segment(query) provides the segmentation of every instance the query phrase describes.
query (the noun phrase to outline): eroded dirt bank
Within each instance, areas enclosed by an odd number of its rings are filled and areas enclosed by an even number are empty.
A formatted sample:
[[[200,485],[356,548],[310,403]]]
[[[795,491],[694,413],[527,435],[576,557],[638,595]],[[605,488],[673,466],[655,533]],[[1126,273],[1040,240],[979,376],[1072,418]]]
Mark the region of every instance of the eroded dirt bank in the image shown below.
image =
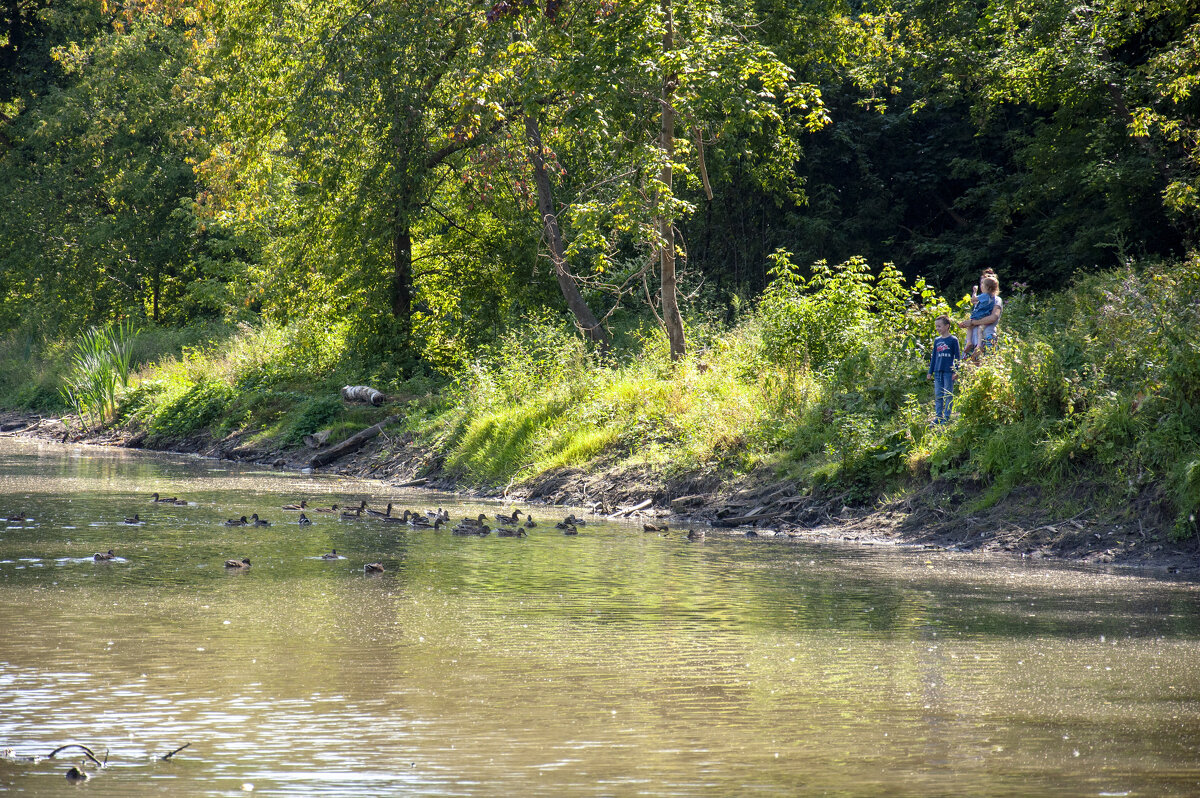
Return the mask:
[[[1132,565],[1175,573],[1200,575],[1200,540],[1172,541],[1167,533],[1171,519],[1169,502],[1155,491],[1146,491],[1117,515],[1107,516],[1091,508],[1066,519],[1052,514],[1038,487],[1019,487],[989,509],[965,512],[982,494],[986,486],[970,478],[934,481],[899,498],[866,507],[848,507],[840,495],[812,493],[794,482],[777,480],[768,470],[731,482],[716,473],[704,472],[666,477],[648,469],[609,464],[592,471],[562,469],[502,490],[464,490],[445,473],[440,455],[416,445],[408,434],[384,431],[357,451],[316,470],[378,480],[390,486],[414,484],[489,498],[586,508],[599,515],[644,519],[648,523],[669,525],[673,533],[701,523],[718,527],[711,533],[866,545],[907,544],[945,550],[998,552],[1017,557],[1052,558],[1099,564]],[[0,411],[0,435],[30,437],[65,442],[157,449],[294,469],[306,468],[314,452],[305,448],[279,449],[245,445],[236,435],[221,440],[200,436],[176,440],[150,439],[134,430],[114,429],[86,437],[72,431],[59,419]],[[1087,482],[1072,484],[1074,505],[1092,508]]]

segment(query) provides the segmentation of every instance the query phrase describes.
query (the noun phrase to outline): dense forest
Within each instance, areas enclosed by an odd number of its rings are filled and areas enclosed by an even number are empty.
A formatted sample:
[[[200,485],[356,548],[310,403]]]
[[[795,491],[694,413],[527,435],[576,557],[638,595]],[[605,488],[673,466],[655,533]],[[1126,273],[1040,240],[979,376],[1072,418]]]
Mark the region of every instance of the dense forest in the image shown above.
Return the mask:
[[[988,502],[1020,483],[1085,475],[1122,501],[1154,504],[1177,534],[1191,534],[1200,504],[1200,256],[1200,1],[1109,0],[1086,6],[1052,0],[801,0],[568,0],[422,3],[267,0],[11,0],[0,15],[0,404],[37,409],[74,407],[85,423],[137,422],[162,435],[256,428],[293,442],[341,413],[321,392],[343,382],[369,382],[412,400],[410,422],[463,478],[497,483],[618,454],[667,471],[715,467],[743,474],[769,466],[863,499],[900,480],[969,472],[994,486]],[[963,312],[962,297],[986,266],[999,272],[1006,303],[1002,351],[961,379],[958,424],[930,432],[924,369],[936,314]],[[104,338],[129,344],[113,402],[91,401],[81,383],[87,347]]]

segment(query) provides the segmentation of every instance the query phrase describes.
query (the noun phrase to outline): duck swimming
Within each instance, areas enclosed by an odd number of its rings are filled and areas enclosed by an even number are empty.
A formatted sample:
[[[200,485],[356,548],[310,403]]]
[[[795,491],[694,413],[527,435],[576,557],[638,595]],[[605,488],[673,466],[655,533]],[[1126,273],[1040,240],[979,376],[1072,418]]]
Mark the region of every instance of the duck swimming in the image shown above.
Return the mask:
[[[519,521],[518,516],[523,513],[517,509],[513,509],[511,516],[505,515],[500,513],[496,514],[496,520],[502,525],[509,526],[516,525]]]
[[[224,567],[233,569],[250,567],[251,563],[248,558],[244,558],[241,560],[225,560]]]
[[[136,525],[142,523],[142,522],[138,514],[133,515],[135,516],[125,518],[124,523],[128,525]]]
[[[251,516],[251,521],[253,526],[261,527],[264,526],[270,526],[271,522],[267,520],[259,518],[260,517],[256,513]]]
[[[116,556],[113,549],[109,549],[107,552],[101,553],[95,553],[93,556],[94,561],[110,561],[116,558]]]
[[[160,493],[156,492],[152,494],[152,501],[156,503],[174,503],[178,501],[178,497],[160,497]]]
[[[328,508],[316,508],[316,512],[327,513],[333,513],[338,511],[340,505],[333,504]]]
[[[287,511],[295,511],[299,510],[301,511],[307,509],[307,504],[306,500],[302,500],[299,504],[289,504],[285,505],[280,509]]]
[[[229,519],[223,524],[228,527],[245,526],[249,524],[249,522],[246,517],[247,516],[243,516],[239,519]]]
[[[321,556],[322,559],[327,560],[337,560],[342,558],[336,553],[336,549],[331,549],[331,552],[325,554]]]
[[[385,512],[380,511],[365,507],[365,501],[364,505],[361,509],[365,511],[370,516],[377,518],[386,518],[391,516],[393,504],[389,502]]]
[[[364,573],[380,573],[384,572],[384,567],[382,563],[369,563],[364,566]]]
[[[312,520],[308,519],[305,513],[301,512],[298,519],[298,525],[312,525]]]

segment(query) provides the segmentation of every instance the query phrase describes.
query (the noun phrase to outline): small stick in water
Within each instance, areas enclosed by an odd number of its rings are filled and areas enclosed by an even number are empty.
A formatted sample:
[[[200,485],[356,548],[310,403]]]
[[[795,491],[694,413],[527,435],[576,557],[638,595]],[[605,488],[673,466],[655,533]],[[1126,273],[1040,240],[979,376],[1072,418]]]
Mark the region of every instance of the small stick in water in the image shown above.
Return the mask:
[[[190,742],[188,742],[176,749],[166,754],[161,757],[161,761],[168,761],[176,754],[180,752],[190,746]]]

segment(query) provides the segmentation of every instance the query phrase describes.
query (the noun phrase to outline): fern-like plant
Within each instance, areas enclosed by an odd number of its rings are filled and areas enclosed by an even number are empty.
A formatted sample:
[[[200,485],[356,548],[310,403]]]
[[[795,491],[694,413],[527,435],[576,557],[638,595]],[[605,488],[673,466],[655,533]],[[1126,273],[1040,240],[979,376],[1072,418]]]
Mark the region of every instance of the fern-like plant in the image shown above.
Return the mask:
[[[88,426],[90,421],[96,425],[101,425],[115,416],[119,390],[128,387],[133,345],[136,336],[131,321],[100,328],[91,328],[77,340],[70,354],[70,368],[62,388],[62,396],[75,411],[83,425]]]

